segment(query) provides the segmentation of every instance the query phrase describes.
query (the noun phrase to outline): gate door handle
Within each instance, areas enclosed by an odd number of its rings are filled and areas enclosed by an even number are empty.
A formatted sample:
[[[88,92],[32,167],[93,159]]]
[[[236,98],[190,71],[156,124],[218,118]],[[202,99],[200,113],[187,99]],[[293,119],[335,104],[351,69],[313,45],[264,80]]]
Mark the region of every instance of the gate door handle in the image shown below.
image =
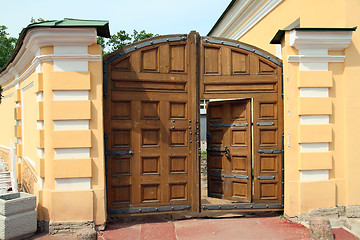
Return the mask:
[[[225,148],[225,156],[228,158],[230,158],[230,151],[228,147],[226,145]]]
[[[228,147],[226,145],[224,149],[222,149],[208,148],[207,151],[211,154],[213,152],[224,152],[226,157],[229,158],[230,158],[231,154],[230,156],[230,151]]]
[[[107,151],[106,154],[109,155],[128,155],[132,156],[134,153],[134,151],[130,150],[126,150],[124,151]]]

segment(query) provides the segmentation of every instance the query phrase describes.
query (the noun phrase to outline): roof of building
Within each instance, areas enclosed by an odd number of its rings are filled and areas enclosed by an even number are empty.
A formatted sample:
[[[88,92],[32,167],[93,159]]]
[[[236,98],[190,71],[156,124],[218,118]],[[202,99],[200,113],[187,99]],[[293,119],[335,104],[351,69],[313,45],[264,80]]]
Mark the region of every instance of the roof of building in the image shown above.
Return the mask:
[[[32,28],[42,27],[59,28],[80,27],[96,27],[98,36],[105,37],[110,37],[109,24],[110,23],[106,20],[87,20],[79,19],[65,18],[62,20],[53,20],[29,24],[21,33],[28,30]]]
[[[236,1],[237,0],[232,0],[227,7],[220,17],[214,25],[207,35],[207,36],[211,36],[210,35],[214,30],[220,23],[225,16],[232,7]]]
[[[65,18],[62,20],[53,20],[41,22],[38,22],[30,24],[25,28],[21,32],[18,39],[14,50],[7,63],[0,70],[1,73],[14,59],[21,47],[24,39],[28,30],[35,28],[40,28],[44,27],[49,28],[72,28],[76,27],[81,28],[87,28],[91,27],[96,28],[98,36],[110,38],[109,21],[105,20],[87,20],[79,19]]]

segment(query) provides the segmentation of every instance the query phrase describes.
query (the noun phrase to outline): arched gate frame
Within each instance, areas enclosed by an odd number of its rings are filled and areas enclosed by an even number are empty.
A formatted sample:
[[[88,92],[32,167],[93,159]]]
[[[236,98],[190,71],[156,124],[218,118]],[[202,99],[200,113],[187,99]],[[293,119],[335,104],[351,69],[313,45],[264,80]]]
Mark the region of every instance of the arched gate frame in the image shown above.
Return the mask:
[[[138,214],[160,212],[186,211],[195,212],[214,209],[279,210],[283,209],[283,174],[282,145],[283,123],[282,77],[282,62],[275,57],[257,48],[232,40],[207,37],[200,37],[197,32],[192,32],[188,35],[176,35],[162,36],[144,40],[125,47],[104,58],[104,116],[107,192],[107,208],[109,214]],[[215,192],[224,185],[226,178],[234,178],[232,190],[241,199],[248,199],[240,204],[217,206],[200,206],[200,154],[199,150],[200,136],[200,99],[230,100],[247,99],[250,103],[251,120],[247,129],[237,127],[236,123],[240,118],[239,108],[230,107],[231,114],[239,113],[239,118],[232,118],[234,129],[230,127],[232,146],[248,144],[252,154],[248,159],[253,162],[253,172],[247,175],[253,187],[242,187],[244,182],[237,181],[237,175],[249,172],[243,156],[232,156],[231,174],[224,174],[216,169],[209,169],[209,177],[224,183],[213,186]],[[222,114],[221,110],[213,112],[207,121],[215,121],[210,131],[225,131],[216,118]],[[245,142],[243,133],[250,130],[250,142]],[[221,161],[227,161],[223,156]]]

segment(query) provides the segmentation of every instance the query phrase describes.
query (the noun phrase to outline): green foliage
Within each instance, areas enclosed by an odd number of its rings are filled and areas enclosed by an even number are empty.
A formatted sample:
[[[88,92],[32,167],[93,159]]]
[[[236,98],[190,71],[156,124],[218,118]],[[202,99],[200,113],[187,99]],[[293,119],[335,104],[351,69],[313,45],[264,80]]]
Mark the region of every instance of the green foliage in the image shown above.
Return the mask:
[[[31,18],[30,22],[33,23],[44,22],[47,21],[42,18],[34,19],[36,18],[31,17]]]
[[[131,43],[132,38],[130,37],[128,33],[127,33],[123,30],[121,30],[115,34],[111,35],[111,36],[107,43],[110,48],[110,52],[115,51],[120,48],[130,43]]]
[[[3,90],[1,84],[0,86],[0,104],[3,96],[2,95]]]
[[[1,25],[0,28],[0,70],[6,64],[12,53],[15,47],[17,40],[16,38],[7,36],[9,35],[6,31],[7,27],[3,25]]]
[[[139,32],[137,32],[134,28],[133,33],[131,36],[132,36],[133,42],[135,42],[145,39],[150,38],[155,36],[159,36],[158,34],[146,33],[145,30],[143,30]]]
[[[130,34],[123,30],[121,30],[116,33],[112,35],[111,35],[110,39],[106,39],[102,37],[98,37],[97,40],[98,44],[102,46],[103,50],[103,55],[105,56],[110,53],[119,49],[129,44],[148,38],[156,36],[158,36],[158,34],[147,33],[143,30],[139,32],[135,30],[133,30],[133,34],[130,35]]]
[[[202,151],[201,154],[201,159],[203,159],[207,158],[207,151]]]

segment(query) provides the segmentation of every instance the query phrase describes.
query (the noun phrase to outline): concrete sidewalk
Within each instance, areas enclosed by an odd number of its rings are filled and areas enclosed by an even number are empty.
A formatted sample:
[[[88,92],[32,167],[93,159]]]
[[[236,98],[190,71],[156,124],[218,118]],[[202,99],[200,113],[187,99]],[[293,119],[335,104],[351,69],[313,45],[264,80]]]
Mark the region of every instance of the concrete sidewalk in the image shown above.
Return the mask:
[[[146,220],[131,222],[113,222],[107,224],[106,230],[98,233],[98,240],[191,240],[213,240],[226,239],[230,240],[234,239],[255,240],[290,240],[311,239],[308,229],[300,224],[288,222],[287,220],[278,216],[272,216],[268,217],[243,217],[227,218],[205,219],[192,219],[171,221],[167,221],[158,219]],[[333,229],[336,240],[358,240],[360,239],[343,229]],[[49,240],[72,239],[76,239],[76,236],[54,236],[41,234],[37,234],[32,239]]]

